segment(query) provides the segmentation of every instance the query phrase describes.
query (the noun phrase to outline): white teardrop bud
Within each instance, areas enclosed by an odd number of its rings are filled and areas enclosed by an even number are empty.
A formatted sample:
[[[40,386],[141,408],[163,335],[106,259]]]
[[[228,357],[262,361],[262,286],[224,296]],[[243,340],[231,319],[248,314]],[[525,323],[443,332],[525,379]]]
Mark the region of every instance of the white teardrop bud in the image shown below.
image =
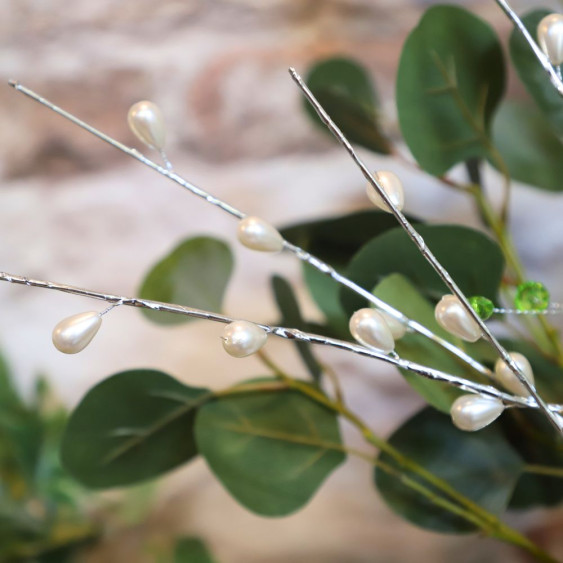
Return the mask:
[[[542,50],[552,64],[556,66],[563,63],[563,15],[558,13],[553,13],[543,18],[538,25],[537,32],[538,42]]]
[[[374,176],[390,199],[393,204],[400,210],[402,210],[404,203],[404,193],[402,183],[401,181],[395,173],[388,171],[381,171],[374,173]],[[391,210],[377,191],[369,182],[366,188],[367,196],[374,205],[387,212],[391,212]]]
[[[162,151],[165,145],[165,128],[164,119],[158,106],[152,102],[148,101],[140,101],[132,106],[129,110],[127,119],[129,127],[136,136],[144,143],[150,147],[157,150]]]
[[[524,397],[529,397],[529,392],[510,368],[500,357],[496,362],[494,367],[495,379],[506,389],[516,395]],[[534,375],[530,364],[526,357],[519,353],[510,351],[509,355],[516,364],[527,380],[534,386]]]
[[[223,332],[223,346],[226,352],[232,356],[238,358],[246,357],[255,353],[263,347],[267,340],[267,333],[259,326],[248,321],[241,320],[230,323],[226,326]]]
[[[435,318],[442,328],[458,337],[470,342],[476,342],[482,335],[481,329],[475,320],[470,315],[455,295],[445,295],[436,306],[435,311]]]
[[[492,397],[470,394],[472,395],[463,395],[456,399],[451,408],[451,415],[454,425],[460,429],[466,431],[477,431],[489,425],[500,416],[504,410],[504,406],[501,401]]]
[[[258,217],[249,216],[239,221],[237,235],[240,242],[248,248],[255,250],[269,252],[280,252],[283,248],[284,240],[280,233],[269,223]]]
[[[394,339],[394,340],[398,340],[406,334],[407,330],[407,326],[396,318],[390,314],[384,311],[380,310],[379,312],[383,317]]]
[[[67,354],[74,354],[83,350],[91,341],[98,331],[102,322],[102,318],[98,312],[86,312],[69,317],[59,322],[55,327],[52,334],[52,339],[53,343],[58,350]]]
[[[352,316],[349,322],[349,329],[353,337],[362,344],[368,347],[373,348],[386,354],[390,353],[394,348],[394,339],[384,317],[376,310],[369,308],[364,308],[355,312]]]

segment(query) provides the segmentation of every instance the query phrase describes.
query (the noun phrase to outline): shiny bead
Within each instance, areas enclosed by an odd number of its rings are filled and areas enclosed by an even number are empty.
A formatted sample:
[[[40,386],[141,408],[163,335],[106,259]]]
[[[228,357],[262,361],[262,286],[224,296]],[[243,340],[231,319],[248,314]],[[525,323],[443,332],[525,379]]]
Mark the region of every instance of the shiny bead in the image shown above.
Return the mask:
[[[442,328],[458,337],[470,342],[476,342],[482,335],[481,329],[477,323],[469,314],[455,295],[445,295],[436,306],[435,311],[435,318]]]
[[[234,357],[239,358],[245,357],[253,354],[260,350],[265,344],[267,340],[267,333],[259,326],[248,321],[240,320],[228,324],[224,329],[222,338],[225,351]]]
[[[385,312],[380,310],[379,312],[383,317],[394,339],[394,340],[398,340],[406,334],[407,330],[407,326],[403,323],[391,315]]]
[[[153,103],[149,101],[142,101],[133,105],[129,110],[127,119],[129,127],[138,138],[140,140],[151,148],[162,151],[165,145],[165,126],[163,117],[159,108]]]
[[[388,171],[378,171],[374,176],[391,200],[394,205],[400,210],[402,210],[404,203],[404,193],[402,183],[398,176],[392,172]],[[366,188],[367,196],[374,205],[387,212],[391,212],[391,210],[373,186],[369,182]]]
[[[560,65],[563,61],[563,15],[558,13],[553,13],[543,18],[538,25],[537,32],[538,42],[542,50],[548,58],[552,65]]]
[[[52,334],[52,339],[53,343],[58,350],[67,354],[74,354],[80,352],[89,344],[100,328],[102,321],[101,315],[97,312],[86,312],[69,317],[59,322],[55,327]]]
[[[394,339],[384,317],[376,309],[364,308],[355,312],[352,316],[349,322],[349,329],[352,335],[357,341],[366,346],[387,354],[394,350]]]
[[[529,396],[529,392],[510,368],[500,357],[495,364],[494,371],[496,380],[506,389],[516,395],[525,397]],[[519,353],[510,351],[509,355],[529,382],[534,386],[534,375],[529,362],[526,357]]]
[[[488,320],[492,316],[494,308],[494,305],[492,301],[482,296],[474,296],[469,298],[469,302],[474,311],[478,314],[480,318],[484,321]]]
[[[521,311],[541,311],[546,309],[549,304],[549,292],[542,283],[533,281],[528,281],[519,285],[514,299],[515,308]]]
[[[238,239],[242,244],[248,248],[255,250],[269,252],[280,252],[283,248],[284,240],[280,233],[271,225],[259,217],[248,216],[241,220],[238,225],[238,229],[237,233]]]
[[[471,394],[458,397],[453,404],[450,411],[453,423],[458,428],[465,431],[477,431],[487,426],[499,417],[504,410],[504,404],[499,400],[494,398]]]

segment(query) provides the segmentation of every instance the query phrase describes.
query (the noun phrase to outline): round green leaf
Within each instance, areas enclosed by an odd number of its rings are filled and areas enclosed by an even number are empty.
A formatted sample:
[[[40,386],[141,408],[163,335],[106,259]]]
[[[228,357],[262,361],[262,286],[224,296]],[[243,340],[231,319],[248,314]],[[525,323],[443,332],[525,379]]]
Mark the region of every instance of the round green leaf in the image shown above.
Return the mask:
[[[315,64],[309,71],[306,81],[307,85],[327,112],[351,142],[359,144],[378,153],[389,154],[391,149],[390,142],[382,131],[377,110],[378,100],[369,75],[363,67],[352,59],[339,57],[324,60]],[[305,110],[312,120],[326,132],[330,134],[308,102],[304,100]]]
[[[78,481],[91,488],[107,488],[132,484],[155,477],[191,459],[197,454],[193,433],[194,417],[199,406],[213,395],[206,389],[186,386],[161,371],[138,369],[119,373],[101,382],[88,392],[71,416],[62,443],[61,455],[64,466]]]
[[[189,306],[215,312],[220,312],[222,305],[223,296],[233,269],[233,258],[229,246],[222,241],[209,237],[196,237],[185,241],[154,266],[143,281],[140,291],[141,298]],[[177,324],[189,321],[191,317],[147,310],[143,308],[143,313],[152,321],[162,324]]]
[[[497,244],[485,235],[473,229],[459,226],[425,225],[416,228],[429,247],[466,295],[482,295],[494,301],[500,284],[504,267],[504,256]],[[348,277],[364,288],[373,288],[384,277],[392,273],[401,273],[411,281],[423,295],[437,300],[443,295],[450,292],[438,275],[423,257],[407,234],[399,227],[377,237],[367,244],[354,256],[347,271]],[[349,315],[365,305],[364,299],[343,288],[341,292],[342,303]]]
[[[488,132],[491,117],[504,91],[505,71],[501,47],[495,33],[489,25],[462,8],[443,5],[428,9],[417,26],[410,34],[403,48],[398,71],[396,93],[400,127],[407,145],[420,166],[431,174],[442,175],[454,165],[469,159],[489,156],[491,148]]]
[[[174,563],[216,563],[216,559],[212,555],[207,546],[199,537],[182,537],[176,541],[174,552]]]
[[[307,503],[325,479],[344,459],[336,414],[296,391],[283,391],[228,396],[212,401],[201,408],[196,419],[195,434],[198,448],[213,472],[233,497],[251,511],[266,516],[282,516],[294,512]]]
[[[536,108],[516,102],[505,102],[501,106],[494,120],[493,129],[494,142],[508,167],[512,178],[518,181],[550,191],[563,191],[563,160],[561,156],[563,152],[563,145],[546,119]],[[563,99],[559,104],[563,107]]]
[[[552,85],[548,76],[519,30],[514,29],[510,38],[510,56],[519,77],[542,112],[555,133],[561,138],[563,134],[563,103],[560,95]],[[537,37],[537,27],[542,18],[553,12],[545,9],[536,9],[529,12],[521,18],[523,23],[535,40]],[[518,136],[524,136],[525,132],[520,132]]]
[[[459,492],[493,514],[498,515],[505,510],[522,470],[522,461],[496,427],[490,427],[475,433],[463,432],[454,427],[449,416],[439,413],[431,408],[426,408],[409,420],[390,437],[389,443],[404,455],[445,481]],[[474,531],[475,525],[437,506],[419,493],[407,487],[402,481],[376,467],[375,474],[375,483],[385,502],[401,517],[420,527],[440,532],[460,533]],[[413,473],[400,468],[387,454],[381,453],[379,460],[403,472],[409,477],[423,484],[428,485]],[[439,490],[430,487],[438,496]]]

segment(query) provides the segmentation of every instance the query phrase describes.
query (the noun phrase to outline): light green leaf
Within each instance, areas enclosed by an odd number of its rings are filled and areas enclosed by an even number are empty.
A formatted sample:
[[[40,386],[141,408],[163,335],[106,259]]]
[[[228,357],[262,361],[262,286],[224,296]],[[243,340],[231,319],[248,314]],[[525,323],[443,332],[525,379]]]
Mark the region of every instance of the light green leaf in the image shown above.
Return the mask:
[[[396,93],[400,127],[407,145],[420,166],[431,174],[442,175],[454,165],[475,158],[485,158],[490,155],[491,145],[488,132],[491,118],[504,90],[505,72],[501,46],[495,33],[489,25],[463,8],[441,5],[432,7],[425,12],[419,24],[410,34],[403,48],[398,71]]]
[[[336,414],[296,391],[279,391],[230,396],[217,399],[203,406],[197,416],[195,434],[198,448],[213,472],[233,497],[251,511],[266,516],[284,516],[297,510],[307,503],[325,479],[344,459]]]
[[[153,267],[146,277],[140,289],[141,298],[189,306],[215,312],[221,312],[223,296],[233,269],[233,257],[228,245],[220,240],[209,237],[197,237],[186,240]],[[162,324],[178,324],[192,320],[186,316],[157,312],[143,309],[143,313],[152,321]]]

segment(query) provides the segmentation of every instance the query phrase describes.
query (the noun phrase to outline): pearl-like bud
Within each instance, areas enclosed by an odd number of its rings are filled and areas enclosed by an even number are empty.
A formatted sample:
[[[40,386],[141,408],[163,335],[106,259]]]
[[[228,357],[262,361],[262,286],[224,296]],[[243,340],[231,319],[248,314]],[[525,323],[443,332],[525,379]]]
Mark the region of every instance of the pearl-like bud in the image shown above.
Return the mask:
[[[563,61],[563,15],[558,13],[553,13],[543,18],[538,25],[537,32],[538,42],[542,50],[548,58],[552,65],[560,65]]]
[[[506,363],[500,357],[495,364],[494,371],[496,380],[505,388],[516,395],[525,397],[529,396],[529,392]],[[516,364],[527,380],[534,386],[534,375],[530,364],[526,357],[519,353],[510,351],[509,355]]]
[[[435,318],[442,328],[458,337],[470,342],[476,342],[482,335],[481,329],[475,320],[470,315],[455,295],[445,295],[436,306],[435,311]]]
[[[248,248],[255,250],[269,252],[280,252],[283,248],[284,240],[280,233],[269,223],[258,217],[248,216],[241,220],[238,225],[238,229],[237,233],[238,239],[242,244]]]
[[[129,110],[127,119],[129,127],[138,138],[141,141],[150,147],[159,151],[163,151],[165,144],[165,128],[164,119],[158,106],[149,101],[140,101],[132,106]]]
[[[102,321],[101,315],[97,312],[85,312],[67,318],[59,322],[55,327],[52,334],[52,340],[55,347],[60,351],[67,354],[74,354],[80,352],[89,344],[100,328]]]
[[[394,339],[394,340],[398,340],[405,335],[407,330],[407,326],[396,318],[389,314],[384,311],[378,311],[383,317]]]
[[[394,348],[394,339],[388,326],[382,314],[375,310],[370,308],[364,308],[355,312],[350,319],[349,324],[349,329],[353,337],[362,344],[368,347],[373,348],[386,354],[390,353]]]
[[[234,357],[239,358],[245,357],[254,354],[263,347],[267,340],[267,333],[259,326],[248,321],[241,320],[230,323],[226,326],[223,332],[223,346],[227,353]]]
[[[374,174],[375,178],[383,188],[385,192],[391,200],[394,205],[400,210],[402,210],[404,203],[404,193],[402,183],[401,181],[395,173],[388,171],[380,171]],[[391,212],[391,210],[377,191],[369,182],[366,188],[367,196],[374,205],[387,212]]]
[[[456,399],[451,408],[451,415],[454,425],[460,429],[466,431],[477,431],[489,425],[501,415],[504,410],[504,406],[501,401],[489,396],[473,395],[463,395]]]

